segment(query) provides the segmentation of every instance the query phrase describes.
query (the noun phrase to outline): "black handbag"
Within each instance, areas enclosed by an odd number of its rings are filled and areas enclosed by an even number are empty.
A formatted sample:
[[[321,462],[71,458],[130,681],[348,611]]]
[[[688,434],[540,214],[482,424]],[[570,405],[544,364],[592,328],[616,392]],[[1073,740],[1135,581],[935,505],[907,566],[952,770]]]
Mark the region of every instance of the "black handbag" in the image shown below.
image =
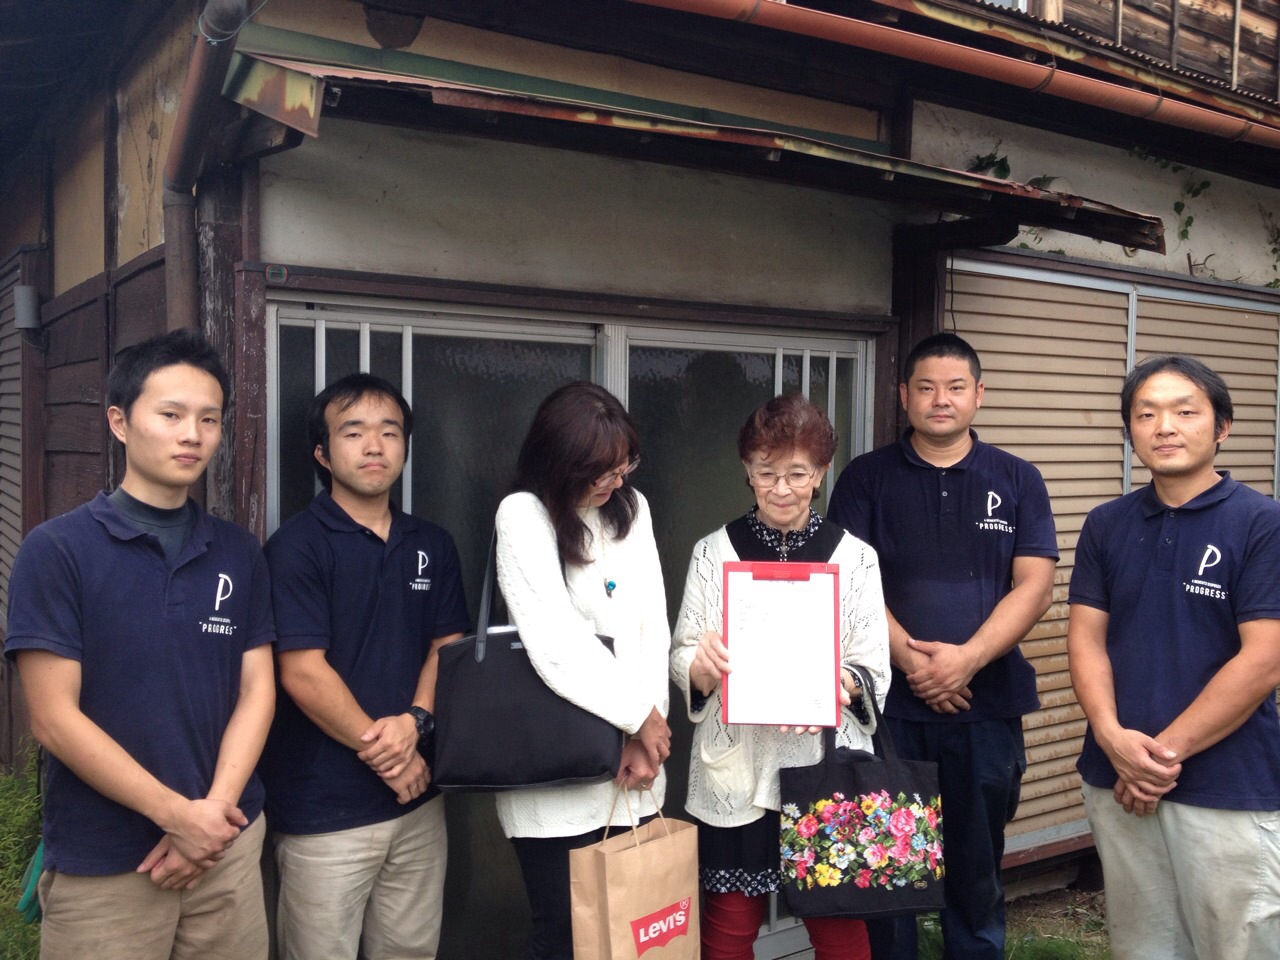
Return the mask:
[[[496,531],[491,541],[475,633],[440,648],[436,696],[436,721],[432,780],[441,791],[478,792],[597,783],[617,776],[626,734],[602,718],[560,697],[545,684],[532,666],[515,625],[489,626],[496,573]],[[601,636],[602,643],[612,652],[612,639]]]
[[[824,729],[824,758],[813,766],[780,768],[782,886],[788,908],[795,917],[823,916],[884,917],[937,910],[943,908],[943,855],[941,803],[936,763],[901,760],[876,705],[874,687],[869,676],[859,670],[864,686],[863,699],[876,723],[873,741],[876,754],[835,746],[835,728]]]

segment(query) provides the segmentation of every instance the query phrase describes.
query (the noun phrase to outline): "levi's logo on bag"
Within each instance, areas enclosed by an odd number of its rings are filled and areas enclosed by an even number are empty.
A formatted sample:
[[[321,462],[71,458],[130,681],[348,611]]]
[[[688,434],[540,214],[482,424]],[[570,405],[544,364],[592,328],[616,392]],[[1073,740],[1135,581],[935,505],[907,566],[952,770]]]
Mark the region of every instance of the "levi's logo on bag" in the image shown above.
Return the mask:
[[[690,899],[686,898],[638,919],[630,921],[638,957],[650,948],[664,946],[676,937],[688,934]]]

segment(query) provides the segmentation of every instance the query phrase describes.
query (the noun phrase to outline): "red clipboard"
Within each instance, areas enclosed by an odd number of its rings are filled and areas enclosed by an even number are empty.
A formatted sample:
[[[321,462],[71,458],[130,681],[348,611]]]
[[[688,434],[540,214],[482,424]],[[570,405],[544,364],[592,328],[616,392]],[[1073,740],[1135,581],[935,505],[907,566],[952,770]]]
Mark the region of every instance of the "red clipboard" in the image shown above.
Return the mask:
[[[840,598],[839,564],[819,563],[727,561],[723,571],[723,635],[733,671],[724,677],[722,694],[722,722],[796,726],[838,726],[840,722]]]

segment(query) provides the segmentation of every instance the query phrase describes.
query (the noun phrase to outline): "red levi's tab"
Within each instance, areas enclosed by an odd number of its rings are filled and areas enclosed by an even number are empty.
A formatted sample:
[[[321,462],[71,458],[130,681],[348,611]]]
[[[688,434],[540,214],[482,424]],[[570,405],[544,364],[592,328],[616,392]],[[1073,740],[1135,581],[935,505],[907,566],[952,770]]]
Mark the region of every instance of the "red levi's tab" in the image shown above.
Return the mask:
[[[643,917],[630,922],[638,957],[650,948],[664,946],[676,937],[688,934],[690,899],[686,898]]]

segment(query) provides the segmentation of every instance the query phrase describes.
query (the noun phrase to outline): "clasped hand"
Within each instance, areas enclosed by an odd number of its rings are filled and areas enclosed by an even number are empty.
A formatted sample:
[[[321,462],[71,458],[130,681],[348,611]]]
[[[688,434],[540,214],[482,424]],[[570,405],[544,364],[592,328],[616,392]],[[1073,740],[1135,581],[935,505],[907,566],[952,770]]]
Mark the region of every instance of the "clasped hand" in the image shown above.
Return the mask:
[[[908,645],[911,655],[905,675],[911,691],[937,713],[955,714],[970,709],[971,692],[968,686],[979,666],[964,645],[908,639]]]
[[[399,776],[417,753],[419,737],[415,720],[408,712],[376,720],[359,738],[368,745],[356,755],[380,776],[389,780]]]
[[[407,804],[423,794],[430,782],[430,772],[418,749],[419,740],[416,721],[408,712],[378,719],[361,736],[361,741],[370,745],[356,754],[395,792],[399,804]]]
[[[1154,738],[1134,729],[1120,728],[1106,736],[1098,736],[1098,741],[1111,762],[1118,778],[1114,788],[1114,799],[1129,813],[1142,816],[1154,813],[1160,799],[1176,787],[1182,764],[1176,760],[1177,754]]]
[[[646,789],[651,787],[659,772],[662,764],[669,757],[671,732],[665,718],[655,705],[635,734],[625,742],[616,781],[629,789]]]
[[[166,833],[135,870],[149,875],[152,882],[163,889],[194,889],[203,873],[217,865],[248,822],[240,809],[227,801],[210,798],[179,801],[172,809],[172,815],[161,824]]]

